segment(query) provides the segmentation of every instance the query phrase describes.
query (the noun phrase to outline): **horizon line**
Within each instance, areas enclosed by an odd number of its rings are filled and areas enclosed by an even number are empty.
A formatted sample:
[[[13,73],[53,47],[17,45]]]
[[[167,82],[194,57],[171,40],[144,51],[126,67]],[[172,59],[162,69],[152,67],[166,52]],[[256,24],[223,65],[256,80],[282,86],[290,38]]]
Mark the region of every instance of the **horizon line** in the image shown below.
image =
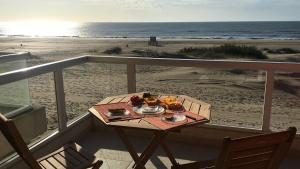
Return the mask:
[[[0,23],[9,22],[37,22],[42,21],[47,22],[51,22],[55,21],[60,22],[67,22],[84,23],[206,23],[223,22],[300,22],[300,20],[245,20],[227,21],[80,21],[62,20],[52,20],[46,19],[44,20],[14,20],[6,21],[8,20],[2,21],[0,19]]]
[[[300,22],[300,20],[256,20],[258,21],[252,20],[243,20],[239,21],[82,21],[86,23],[88,22],[91,23],[95,22],[100,23],[98,22],[107,23],[191,23],[208,22]],[[75,20],[74,22],[76,22]]]

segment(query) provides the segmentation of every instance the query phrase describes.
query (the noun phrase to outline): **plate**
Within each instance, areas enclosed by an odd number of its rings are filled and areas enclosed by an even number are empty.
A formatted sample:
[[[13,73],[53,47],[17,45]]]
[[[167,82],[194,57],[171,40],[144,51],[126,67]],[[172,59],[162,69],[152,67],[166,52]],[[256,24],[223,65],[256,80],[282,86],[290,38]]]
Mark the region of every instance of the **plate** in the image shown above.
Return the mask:
[[[179,123],[183,123],[187,122],[187,119],[185,115],[176,115],[176,114],[172,116],[172,118],[161,117],[163,118],[161,120],[167,123],[172,123],[170,124]]]
[[[129,116],[130,114],[131,113],[127,110],[122,114],[114,115],[114,114],[108,111],[109,112],[104,113],[107,117],[111,117],[115,118],[120,117]]]
[[[133,111],[134,111],[138,114],[154,115],[163,114],[165,110],[162,106],[150,106],[144,105],[140,107],[133,107]]]

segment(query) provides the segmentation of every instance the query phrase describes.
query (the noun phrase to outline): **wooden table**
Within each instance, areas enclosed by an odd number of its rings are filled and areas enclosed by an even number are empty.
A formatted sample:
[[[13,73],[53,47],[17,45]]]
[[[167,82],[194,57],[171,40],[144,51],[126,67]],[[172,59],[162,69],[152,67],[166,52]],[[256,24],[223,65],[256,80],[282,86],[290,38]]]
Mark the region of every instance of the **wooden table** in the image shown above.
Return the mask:
[[[171,162],[173,166],[177,166],[178,164],[175,159],[168,147],[164,142],[165,138],[169,132],[192,126],[201,124],[209,122],[210,118],[210,109],[211,105],[200,100],[195,99],[188,96],[182,95],[176,95],[160,94],[159,97],[161,99],[168,96],[173,96],[178,98],[183,101],[183,105],[186,110],[196,114],[198,114],[206,118],[206,119],[200,122],[188,125],[184,125],[168,130],[163,130],[153,125],[142,119],[137,119],[125,121],[117,121],[108,123],[104,121],[102,117],[93,107],[88,110],[103,123],[108,126],[113,127],[120,137],[136,164],[133,168],[145,168],[144,166],[158,147],[160,144],[163,149]],[[124,130],[126,128],[132,129],[147,130],[153,132],[154,137],[152,139],[149,144],[139,157],[133,146],[129,140]],[[130,102],[130,97],[134,95],[138,95],[138,96],[142,97],[143,93],[134,93],[130,94],[108,97],[106,98],[96,105],[115,103],[123,102],[128,103]]]

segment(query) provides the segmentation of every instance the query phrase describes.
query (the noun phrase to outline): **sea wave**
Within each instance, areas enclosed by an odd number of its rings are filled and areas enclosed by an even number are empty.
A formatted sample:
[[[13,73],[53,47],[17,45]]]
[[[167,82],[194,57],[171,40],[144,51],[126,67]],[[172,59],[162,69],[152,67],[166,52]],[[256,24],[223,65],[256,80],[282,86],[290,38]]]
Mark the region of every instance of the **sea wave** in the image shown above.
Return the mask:
[[[204,36],[197,36],[199,37],[191,36],[157,36],[157,39],[168,40],[168,39],[172,40],[172,39],[176,40],[180,39],[201,40],[300,40],[300,38],[282,37],[256,37],[230,36],[222,36],[224,37],[218,36],[210,36],[212,37]],[[18,35],[10,35],[0,34],[0,38],[84,38],[113,39],[149,39],[150,36],[131,36],[133,37],[125,36],[81,36],[77,35],[69,36],[38,36]]]
[[[210,22],[176,23],[97,23],[85,23],[74,26],[65,25],[64,29],[60,30],[60,27],[56,27],[51,33],[52,28],[46,31],[41,29],[34,29],[34,32],[30,29],[23,29],[21,24],[17,30],[10,26],[0,25],[0,37],[17,37],[52,38],[50,37],[59,38],[99,38],[122,39],[146,39],[151,36],[155,36],[159,39],[249,39],[259,39],[282,40],[300,40],[300,22]],[[27,25],[27,27],[31,27]]]

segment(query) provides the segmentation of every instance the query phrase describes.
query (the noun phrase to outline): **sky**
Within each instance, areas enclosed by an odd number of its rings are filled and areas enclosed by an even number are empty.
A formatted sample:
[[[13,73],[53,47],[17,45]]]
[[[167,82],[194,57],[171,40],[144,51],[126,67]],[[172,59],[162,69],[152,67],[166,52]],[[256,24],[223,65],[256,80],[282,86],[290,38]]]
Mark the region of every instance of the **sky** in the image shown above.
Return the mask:
[[[0,21],[5,21],[42,20],[50,20],[84,22],[172,22],[225,21],[300,21],[300,0],[0,0]]]

